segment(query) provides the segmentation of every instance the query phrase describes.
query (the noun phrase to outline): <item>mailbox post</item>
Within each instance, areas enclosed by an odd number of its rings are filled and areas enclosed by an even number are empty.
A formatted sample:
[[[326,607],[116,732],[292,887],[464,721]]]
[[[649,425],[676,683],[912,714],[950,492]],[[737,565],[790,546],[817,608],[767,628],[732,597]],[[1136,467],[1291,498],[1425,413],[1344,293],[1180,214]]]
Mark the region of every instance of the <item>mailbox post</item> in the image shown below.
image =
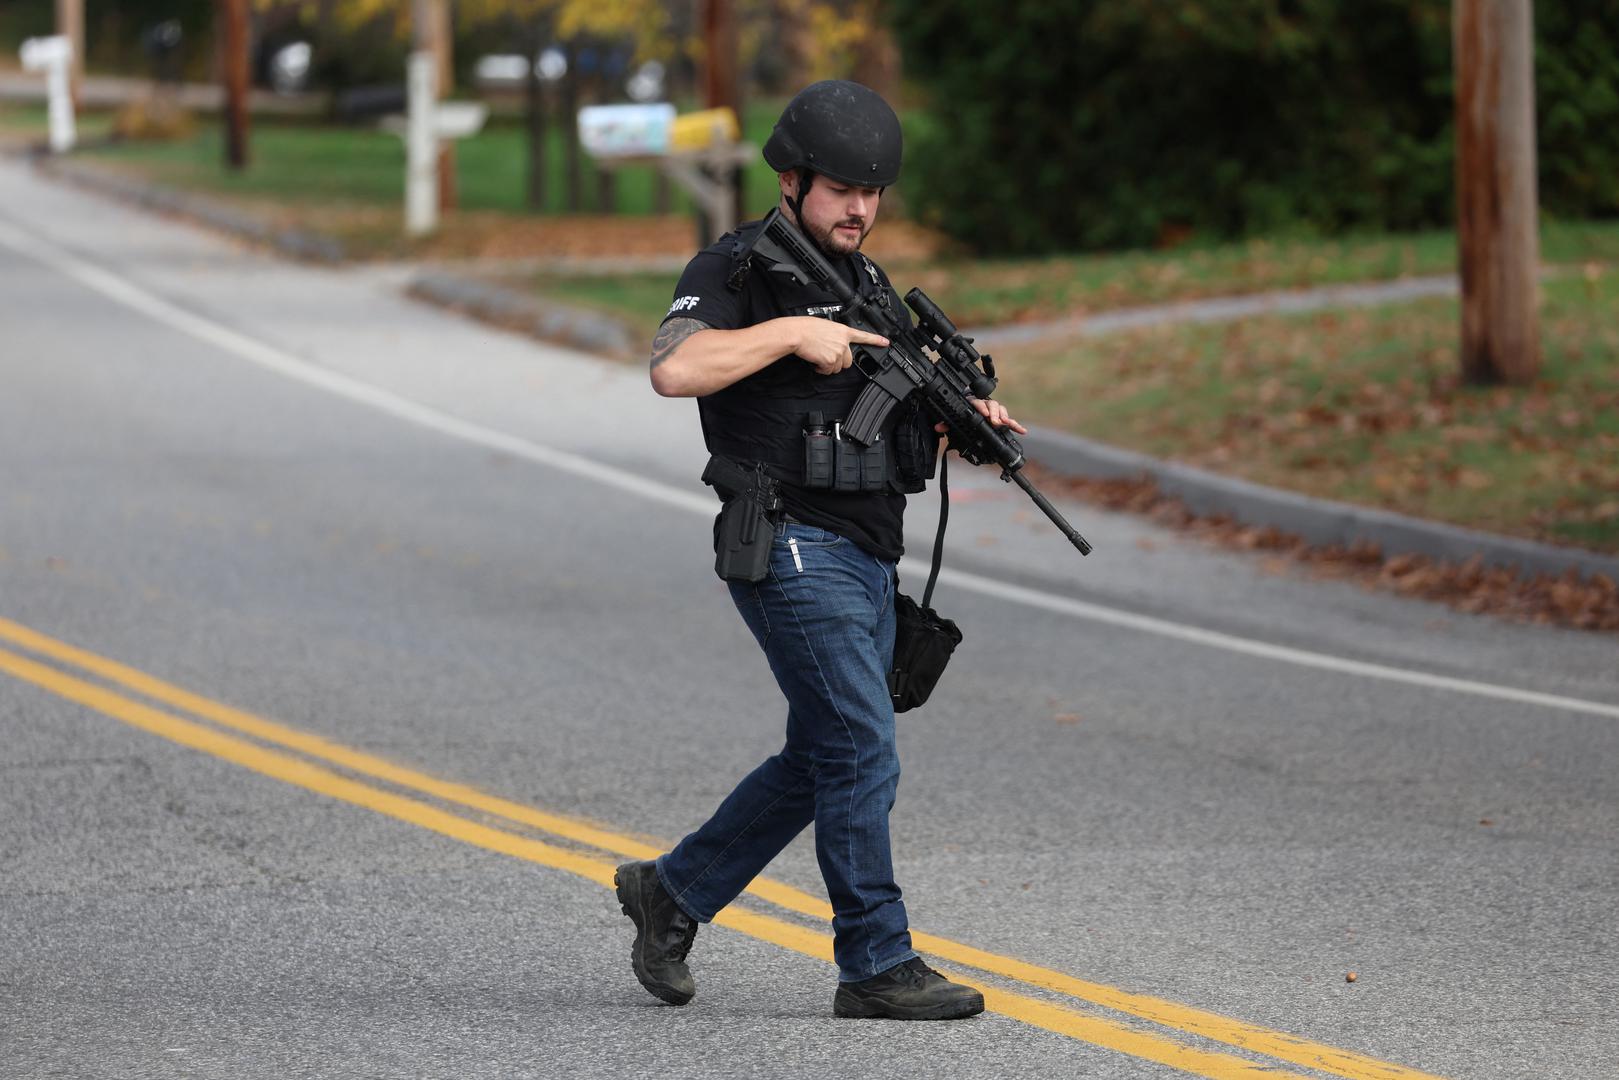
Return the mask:
[[[70,38],[62,34],[48,37],[27,39],[21,46],[20,57],[25,70],[45,72],[47,81],[49,146],[52,153],[64,153],[72,149],[76,141],[76,131],[72,87],[73,46]]]
[[[438,60],[430,51],[416,51],[409,56],[407,71],[407,116],[386,118],[381,124],[384,129],[405,139],[406,146],[406,233],[412,237],[430,234],[437,228],[439,205],[439,151],[443,140],[463,138],[479,132],[487,118],[488,106],[478,103],[438,101],[436,89]]]
[[[753,159],[754,147],[739,141],[739,129],[734,112],[724,107],[678,117],[670,104],[592,106],[579,110],[580,141],[602,167],[613,168],[628,165],[653,165],[688,192],[699,208],[703,220],[698,243],[704,246],[736,226],[738,168]]]

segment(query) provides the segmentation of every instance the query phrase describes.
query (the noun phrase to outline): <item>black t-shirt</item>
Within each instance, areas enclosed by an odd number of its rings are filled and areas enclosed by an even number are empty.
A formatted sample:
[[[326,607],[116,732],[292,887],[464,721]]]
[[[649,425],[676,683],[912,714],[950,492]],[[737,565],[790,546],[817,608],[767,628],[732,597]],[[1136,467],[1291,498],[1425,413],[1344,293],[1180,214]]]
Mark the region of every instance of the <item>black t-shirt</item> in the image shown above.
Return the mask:
[[[732,289],[734,233],[728,235],[690,260],[675,289],[673,302],[664,319],[692,318],[715,330],[743,329],[778,317],[809,315],[832,318],[843,306],[834,295],[755,265],[744,277],[739,288]],[[897,560],[903,552],[904,496],[895,492],[843,493],[815,490],[784,482],[781,486],[785,511],[796,520],[837,533],[880,558]],[[824,400],[826,420],[840,419],[867,382],[866,377],[853,367],[831,376],[820,375],[803,359],[791,353],[701,401],[705,435],[711,450],[715,450],[712,425],[723,424],[725,415],[734,415],[762,397]],[[862,286],[888,288],[888,279],[876,265],[858,254],[829,260],[859,292]],[[781,437],[802,440],[801,430],[783,432]],[[739,228],[744,233],[756,223]]]

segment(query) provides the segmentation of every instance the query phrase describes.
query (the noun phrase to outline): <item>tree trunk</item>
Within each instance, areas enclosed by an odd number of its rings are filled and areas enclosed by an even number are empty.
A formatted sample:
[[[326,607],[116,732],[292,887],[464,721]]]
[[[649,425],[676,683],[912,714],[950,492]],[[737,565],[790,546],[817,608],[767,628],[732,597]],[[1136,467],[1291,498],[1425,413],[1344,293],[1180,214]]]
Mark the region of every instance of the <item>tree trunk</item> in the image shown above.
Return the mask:
[[[593,158],[590,163],[594,178],[596,212],[609,215],[617,213],[617,173],[614,168]],[[597,105],[611,103],[613,93],[612,83],[605,71],[607,47],[599,47],[599,54],[602,58],[601,64],[591,78],[587,94],[588,100]]]
[[[1533,26],[1530,0],[1456,0],[1453,23],[1456,61],[1456,155],[1457,217],[1461,287],[1461,363],[1464,380],[1475,383],[1532,383],[1539,370],[1537,275],[1539,262],[1533,69]]]
[[[579,95],[579,80],[576,50],[569,49],[568,68],[562,82],[562,121],[565,137],[565,166],[566,208],[569,213],[579,213],[581,209],[582,167],[577,118]]]
[[[527,170],[526,203],[531,210],[542,213],[545,209],[548,195],[547,152],[548,118],[543,84],[535,68],[535,62],[543,37],[537,30],[533,36],[529,52],[525,85],[526,94]]]

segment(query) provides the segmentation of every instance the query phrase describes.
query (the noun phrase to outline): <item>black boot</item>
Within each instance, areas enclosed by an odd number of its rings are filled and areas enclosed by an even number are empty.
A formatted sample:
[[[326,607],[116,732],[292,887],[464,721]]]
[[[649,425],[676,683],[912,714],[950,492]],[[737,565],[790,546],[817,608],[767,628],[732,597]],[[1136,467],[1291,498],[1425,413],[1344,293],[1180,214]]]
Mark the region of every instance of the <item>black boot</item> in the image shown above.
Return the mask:
[[[973,988],[950,982],[919,959],[913,958],[870,979],[852,983],[840,983],[834,999],[835,1016],[849,1018],[883,1018],[907,1020],[944,1020],[968,1017],[983,1012],[985,1005],[982,994]]]
[[[660,882],[653,861],[627,863],[617,868],[615,876],[616,891],[624,912],[634,922],[637,932],[632,949],[632,967],[640,983],[653,995],[672,1005],[685,1005],[695,994],[694,982],[684,961],[691,947],[698,924],[678,907]]]

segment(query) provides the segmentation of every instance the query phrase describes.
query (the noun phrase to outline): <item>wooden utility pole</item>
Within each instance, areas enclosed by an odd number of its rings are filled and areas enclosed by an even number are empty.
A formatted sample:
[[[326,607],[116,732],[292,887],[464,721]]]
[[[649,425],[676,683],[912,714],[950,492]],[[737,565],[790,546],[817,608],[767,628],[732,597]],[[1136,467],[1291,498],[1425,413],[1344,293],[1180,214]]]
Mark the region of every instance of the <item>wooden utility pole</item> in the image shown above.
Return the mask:
[[[225,94],[226,161],[229,168],[239,172],[249,164],[249,114],[248,107],[250,58],[248,0],[220,0],[223,18],[222,51],[222,77]]]
[[[735,0],[703,0],[704,58],[704,100],[707,108],[730,107],[736,114],[740,124],[743,114],[742,90],[738,64],[739,40]],[[735,191],[734,221],[746,219],[746,196],[743,167],[736,166],[732,177]]]
[[[85,22],[84,13],[84,0],[56,0],[56,33],[67,38],[71,42],[70,82],[71,94],[75,110],[81,106],[82,85],[84,73]]]
[[[453,87],[453,60],[449,0],[413,0],[412,9],[414,43],[417,50],[431,53],[437,60],[436,94],[438,99],[445,98]],[[456,174],[453,141],[446,139],[441,144],[438,161],[439,177],[439,205],[441,210],[451,210],[457,205]]]
[[[727,106],[736,108],[741,104],[737,66],[738,50],[735,0],[703,0],[704,41],[705,45],[704,84],[705,105],[710,108]]]
[[[1473,383],[1531,383],[1539,369],[1538,314],[1538,210],[1534,97],[1532,0],[1455,0],[1453,29],[1456,61],[1456,177],[1460,275],[1462,292],[1461,359],[1463,378]]]

